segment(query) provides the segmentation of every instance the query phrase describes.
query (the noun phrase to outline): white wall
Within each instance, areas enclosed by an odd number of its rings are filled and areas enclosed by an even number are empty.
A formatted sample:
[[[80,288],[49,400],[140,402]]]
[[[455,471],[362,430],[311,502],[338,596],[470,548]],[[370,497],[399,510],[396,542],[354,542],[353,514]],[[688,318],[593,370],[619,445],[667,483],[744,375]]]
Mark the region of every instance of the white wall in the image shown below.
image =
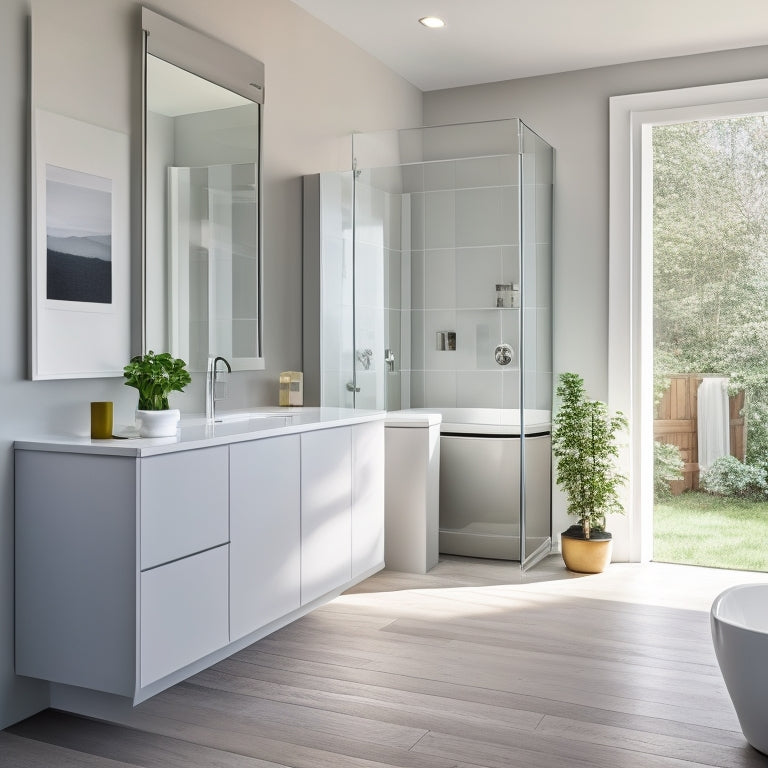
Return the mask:
[[[554,218],[554,372],[575,371],[583,375],[589,395],[606,400],[608,389],[608,100],[610,96],[761,78],[768,76],[768,46],[748,49],[637,63],[425,93],[424,98],[424,125],[519,117],[555,148]],[[608,521],[616,539],[615,551],[623,560],[628,552],[628,519]],[[564,530],[569,523],[561,494],[554,495],[554,532]]]
[[[134,209],[138,201],[140,78],[140,17],[138,0],[3,0],[0,4],[0,77],[3,107],[0,111],[0,255],[4,275],[0,283],[0,587],[0,728],[47,706],[47,685],[13,675],[13,439],[53,430],[87,429],[90,400],[114,400],[117,422],[131,420],[137,394],[118,379],[26,382],[27,311],[26,186],[27,116],[26,36],[27,18],[31,13],[36,38],[33,60],[35,103],[43,109],[130,134],[134,166],[132,176]],[[232,376],[232,403],[277,404],[279,371],[301,368],[301,174],[350,167],[350,132],[421,124],[421,95],[418,90],[286,0],[154,0],[153,9],[179,19],[245,51],[266,63],[266,91],[264,149],[265,243],[265,352],[267,371]],[[197,412],[203,409],[203,388],[199,380],[176,404]],[[134,258],[139,247],[136,240],[131,244]]]

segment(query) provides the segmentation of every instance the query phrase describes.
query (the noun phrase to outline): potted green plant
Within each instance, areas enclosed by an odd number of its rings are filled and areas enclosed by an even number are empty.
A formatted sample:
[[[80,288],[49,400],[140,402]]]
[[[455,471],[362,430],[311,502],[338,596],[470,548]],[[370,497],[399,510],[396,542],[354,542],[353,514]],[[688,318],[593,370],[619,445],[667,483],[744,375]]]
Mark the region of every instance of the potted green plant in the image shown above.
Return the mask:
[[[568,569],[576,572],[601,573],[611,561],[612,535],[605,530],[607,514],[624,512],[618,490],[626,481],[626,477],[620,473],[617,466],[618,450],[616,434],[628,426],[627,418],[620,412],[610,417],[606,403],[588,398],[582,378],[574,373],[562,373],[556,392],[561,404],[553,422],[552,442],[553,454],[557,461],[556,481],[566,493],[568,501],[568,513],[578,518],[578,522],[561,534],[562,555]]]
[[[170,409],[168,397],[171,392],[183,390],[185,386],[191,382],[191,376],[187,370],[185,361],[174,357],[169,353],[156,354],[150,350],[146,354],[133,357],[124,368],[125,385],[138,389],[139,395],[136,420],[142,437],[154,437],[175,436],[180,414],[179,409]]]

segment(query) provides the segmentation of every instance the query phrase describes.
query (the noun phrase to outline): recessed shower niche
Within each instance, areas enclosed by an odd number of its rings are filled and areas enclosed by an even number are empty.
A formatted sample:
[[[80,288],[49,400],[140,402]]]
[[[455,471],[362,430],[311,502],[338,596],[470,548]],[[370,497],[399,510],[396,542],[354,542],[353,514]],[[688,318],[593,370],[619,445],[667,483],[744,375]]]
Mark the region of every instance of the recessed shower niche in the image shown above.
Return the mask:
[[[440,551],[530,562],[531,556],[548,552],[551,539],[549,430],[553,388],[551,315],[553,149],[518,119],[502,120],[353,135],[353,170],[305,177],[304,340],[305,395],[312,404],[393,410],[422,409],[441,411]]]

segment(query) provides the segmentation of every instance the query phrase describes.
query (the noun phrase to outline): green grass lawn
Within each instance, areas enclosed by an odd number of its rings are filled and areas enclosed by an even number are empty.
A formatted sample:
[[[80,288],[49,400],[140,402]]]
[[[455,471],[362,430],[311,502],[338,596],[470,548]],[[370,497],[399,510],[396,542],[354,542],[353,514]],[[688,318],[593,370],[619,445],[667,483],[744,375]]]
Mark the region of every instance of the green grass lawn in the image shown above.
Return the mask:
[[[768,502],[755,502],[713,496],[698,492],[686,492],[654,506],[654,561],[756,571],[768,571]]]

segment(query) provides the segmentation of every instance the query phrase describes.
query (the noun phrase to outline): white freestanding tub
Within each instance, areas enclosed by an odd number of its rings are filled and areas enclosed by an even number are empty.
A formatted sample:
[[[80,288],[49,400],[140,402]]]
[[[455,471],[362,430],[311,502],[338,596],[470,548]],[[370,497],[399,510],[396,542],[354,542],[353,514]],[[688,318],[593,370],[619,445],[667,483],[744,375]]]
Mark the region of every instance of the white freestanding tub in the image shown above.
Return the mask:
[[[768,754],[768,584],[745,584],[728,588],[715,599],[710,612],[712,636],[716,655],[724,680],[738,717],[744,736],[751,745],[762,753]]]

